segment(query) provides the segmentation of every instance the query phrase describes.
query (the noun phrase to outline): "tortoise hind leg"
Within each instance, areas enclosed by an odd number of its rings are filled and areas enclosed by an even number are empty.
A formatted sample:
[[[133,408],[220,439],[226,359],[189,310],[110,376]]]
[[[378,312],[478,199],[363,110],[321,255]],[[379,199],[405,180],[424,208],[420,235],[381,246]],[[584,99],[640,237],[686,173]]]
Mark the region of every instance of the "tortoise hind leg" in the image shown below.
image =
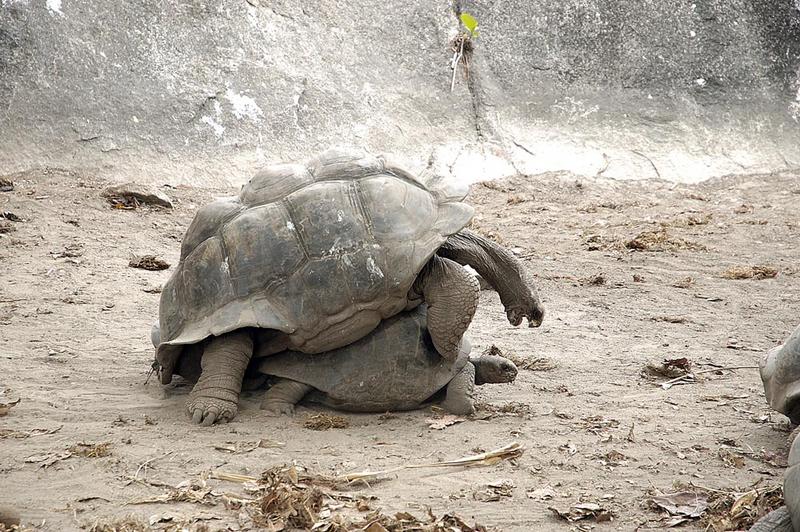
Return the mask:
[[[408,298],[413,300],[417,294],[421,294],[428,306],[427,315],[427,327],[434,345],[441,356],[447,360],[453,361],[457,358],[462,337],[466,331],[476,311],[479,298],[479,285],[475,277],[459,264],[451,260],[435,256],[426,264],[414,284]]]
[[[443,409],[451,413],[459,415],[469,415],[475,412],[474,400],[475,374],[475,366],[469,361],[462,370],[448,384],[446,390],[446,397],[441,405]]]
[[[187,409],[194,423],[208,426],[217,421],[228,421],[234,418],[238,411],[238,404],[244,375],[253,352],[253,342],[249,332],[238,330],[211,339],[202,354],[200,376],[189,396],[187,403]]]
[[[314,387],[289,379],[282,378],[276,381],[265,393],[261,405],[261,409],[269,412],[275,415],[290,415],[294,414],[295,405]]]

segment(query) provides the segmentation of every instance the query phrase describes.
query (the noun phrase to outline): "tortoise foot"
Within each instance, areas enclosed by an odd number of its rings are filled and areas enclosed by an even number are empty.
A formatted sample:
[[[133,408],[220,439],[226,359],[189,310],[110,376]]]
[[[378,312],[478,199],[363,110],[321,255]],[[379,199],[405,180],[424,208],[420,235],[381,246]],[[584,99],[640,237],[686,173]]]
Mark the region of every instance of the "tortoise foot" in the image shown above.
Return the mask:
[[[448,398],[441,403],[442,409],[449,413],[462,416],[471,415],[475,413],[475,407],[472,399],[463,398],[455,399]]]
[[[475,412],[474,399],[473,395],[475,383],[475,367],[471,362],[467,362],[464,368],[450,382],[447,386],[445,399],[440,406],[447,412],[458,415],[470,415]]]
[[[274,416],[286,415],[290,416],[294,414],[295,410],[295,406],[308,392],[312,390],[312,386],[288,379],[277,379],[270,389],[266,391],[261,404],[261,409]]]
[[[275,416],[293,416],[295,413],[295,405],[285,402],[276,402],[264,401],[261,406],[261,409],[265,411],[268,415]]]
[[[211,397],[198,394],[196,397],[193,392],[187,402],[187,409],[193,423],[205,426],[209,426],[215,423],[226,423],[234,418],[238,412],[238,406],[236,402],[215,397]]]

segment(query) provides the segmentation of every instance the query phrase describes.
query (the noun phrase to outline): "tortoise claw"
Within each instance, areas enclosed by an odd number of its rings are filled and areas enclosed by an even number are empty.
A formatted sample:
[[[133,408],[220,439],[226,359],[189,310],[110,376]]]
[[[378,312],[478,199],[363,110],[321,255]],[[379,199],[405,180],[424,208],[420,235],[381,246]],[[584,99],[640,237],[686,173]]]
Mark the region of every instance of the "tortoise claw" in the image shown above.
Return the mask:
[[[188,407],[188,411],[191,416],[193,424],[204,426],[210,426],[216,423],[228,422],[236,415],[236,409],[235,405],[230,405],[226,402],[220,403],[216,400],[211,400],[205,401],[201,399],[193,401]]]
[[[211,426],[217,419],[218,414],[217,412],[212,410],[208,412],[206,416],[204,418],[202,424],[202,426]]]
[[[538,301],[537,301],[529,305],[517,305],[507,308],[507,319],[514,327],[521,325],[527,317],[529,327],[537,327],[541,326],[545,314],[544,309]]]

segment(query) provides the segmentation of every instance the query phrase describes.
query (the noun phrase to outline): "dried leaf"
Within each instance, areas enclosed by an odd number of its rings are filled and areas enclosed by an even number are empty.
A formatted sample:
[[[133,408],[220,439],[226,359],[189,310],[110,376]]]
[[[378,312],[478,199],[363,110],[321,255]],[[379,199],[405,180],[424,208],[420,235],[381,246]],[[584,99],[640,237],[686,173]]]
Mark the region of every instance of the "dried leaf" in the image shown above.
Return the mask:
[[[526,492],[527,497],[532,499],[545,501],[554,499],[557,494],[553,488],[548,485],[538,489],[529,491]]]
[[[722,448],[718,451],[718,455],[724,464],[729,467],[733,467],[737,469],[743,468],[745,464],[744,459],[741,455],[735,453],[731,450],[726,448]]]
[[[134,515],[130,515],[119,518],[114,518],[111,520],[96,520],[90,525],[83,527],[88,529],[88,532],[150,532],[152,529],[150,525],[139,517]]]
[[[49,429],[32,429],[28,431],[17,431],[10,429],[0,429],[0,439],[9,438],[22,439],[35,436],[53,434],[59,431],[63,427],[61,426]]]
[[[708,507],[708,499],[706,495],[685,491],[654,497],[651,500],[652,503],[672,516],[687,518],[699,518]]]
[[[594,503],[582,503],[572,506],[568,511],[560,510],[554,507],[548,508],[559,517],[569,522],[574,522],[586,519],[592,519],[597,522],[601,522],[610,521],[613,516],[612,512]]]
[[[634,431],[635,427],[635,423],[632,423],[631,427],[625,439],[630,442],[635,443],[635,436]]]
[[[216,505],[220,498],[220,494],[212,491],[212,489],[207,487],[206,482],[200,478],[193,480],[187,480],[182,482],[173,488],[169,488],[167,492],[161,495],[149,498],[130,502],[129,504],[146,504],[176,502],[186,502],[198,504]]]
[[[505,479],[489,483],[485,489],[478,491],[473,494],[473,499],[484,502],[495,502],[500,500],[505,497],[512,497],[514,488],[516,487],[513,481]]]
[[[669,316],[663,315],[665,316],[657,316],[652,318],[653,321],[659,322],[663,322],[675,324],[684,324],[688,322],[686,318],[678,316]]]
[[[110,455],[111,453],[110,449],[112,444],[110,442],[91,444],[82,442],[72,446],[67,450],[74,456],[88,457],[91,458],[104,457]]]
[[[629,458],[622,453],[616,450],[612,450],[602,455],[602,462],[609,464],[621,464],[627,461]]]
[[[11,389],[5,388],[1,394],[0,392],[0,417],[6,416],[13,407],[20,403],[21,399],[20,397],[12,398],[12,393]]]
[[[38,463],[41,468],[46,468],[62,460],[64,460],[72,456],[72,452],[67,451],[59,453],[44,453],[30,456],[24,459],[24,462],[29,463]]]
[[[685,250],[703,251],[707,249],[705,246],[684,240],[680,238],[670,236],[666,228],[662,226],[660,229],[652,231],[644,231],[640,233],[635,237],[624,244],[625,248],[635,251],[648,251],[653,252]]]
[[[620,423],[618,420],[606,418],[600,415],[585,416],[575,423],[576,426],[584,429],[591,433],[597,433],[604,429],[618,427]]]
[[[447,414],[437,418],[429,418],[425,420],[425,421],[431,429],[438,430],[442,430],[449,426],[466,421],[466,418],[460,416],[449,414]]]
[[[256,441],[241,441],[235,442],[227,441],[222,444],[216,444],[212,447],[217,450],[234,454],[242,454],[251,452],[259,448],[274,448],[283,446],[283,443],[273,441],[265,439],[263,439]]]
[[[762,280],[776,277],[778,273],[778,269],[772,266],[766,265],[759,265],[757,266],[734,266],[722,272],[720,277],[727,279],[734,280],[751,279]]]
[[[313,430],[322,431],[337,428],[346,428],[350,426],[348,419],[342,416],[319,413],[319,414],[307,416],[303,424],[304,427]]]
[[[645,376],[649,376],[673,378],[684,376],[690,371],[691,363],[686,357],[674,359],[665,359],[661,362],[648,362],[644,369]]]
[[[784,504],[782,485],[770,485],[759,488],[748,490],[743,493],[736,490],[729,491],[715,490],[710,494],[709,508],[702,518],[709,528],[717,531],[728,530],[748,530],[762,517]]]
[[[169,269],[170,264],[154,255],[144,255],[144,256],[132,258],[129,263],[130,267],[154,271]]]
[[[574,455],[577,453],[577,448],[574,444],[570,442],[559,447],[559,450],[566,452],[569,456]]]

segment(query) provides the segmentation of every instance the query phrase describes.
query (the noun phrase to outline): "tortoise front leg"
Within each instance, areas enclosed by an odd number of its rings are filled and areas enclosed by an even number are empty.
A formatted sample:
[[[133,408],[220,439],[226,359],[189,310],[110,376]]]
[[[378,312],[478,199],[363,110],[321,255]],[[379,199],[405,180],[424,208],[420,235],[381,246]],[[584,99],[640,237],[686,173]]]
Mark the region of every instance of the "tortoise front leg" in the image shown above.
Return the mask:
[[[479,298],[479,285],[474,276],[456,262],[435,255],[425,266],[415,282],[409,294],[409,299],[414,300],[421,294],[428,307],[427,312],[427,327],[434,345],[441,356],[447,360],[453,361],[457,358],[462,337],[466,331],[476,311]]]
[[[471,362],[467,362],[464,368],[448,383],[446,391],[446,397],[441,406],[445,411],[458,415],[469,415],[475,413],[474,398],[475,376],[475,367]]]
[[[442,257],[448,258],[460,264],[471,266],[493,288],[497,291],[507,312],[507,318],[512,325],[517,326],[527,317],[530,327],[538,327],[542,322],[545,312],[532,282],[529,282],[523,266],[517,258],[506,249],[492,241],[474,232],[464,229],[449,237],[436,253]]]
[[[295,405],[314,387],[289,379],[278,379],[265,393],[261,405],[261,409],[269,412],[275,415],[290,415],[294,414]]]
[[[238,411],[238,404],[244,375],[253,352],[253,342],[249,332],[238,330],[211,339],[202,354],[200,377],[190,393],[187,403],[187,409],[194,423],[208,426],[217,421],[227,422],[235,417]]]

